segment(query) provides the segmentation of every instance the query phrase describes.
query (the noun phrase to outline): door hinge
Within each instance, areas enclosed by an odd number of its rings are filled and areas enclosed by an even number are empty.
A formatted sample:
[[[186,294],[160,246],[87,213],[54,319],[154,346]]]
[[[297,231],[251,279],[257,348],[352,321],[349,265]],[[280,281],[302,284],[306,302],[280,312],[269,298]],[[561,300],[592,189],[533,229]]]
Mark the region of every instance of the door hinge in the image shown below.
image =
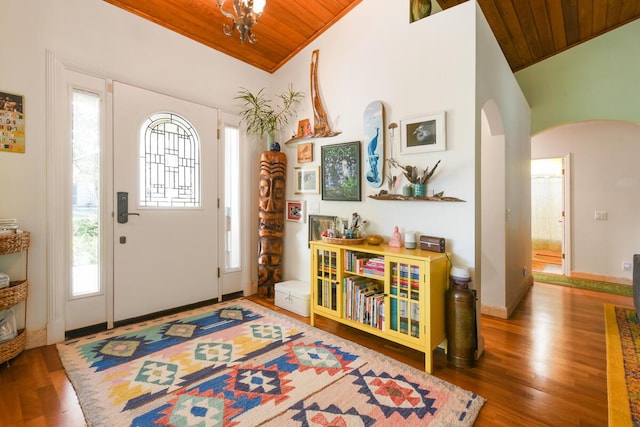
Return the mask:
[[[562,254],[562,258],[564,261],[565,257],[565,255],[563,252]]]
[[[221,276],[221,271],[219,267],[217,269],[217,277],[220,278]]]
[[[217,201],[217,208],[220,209],[220,198],[218,198]]]
[[[221,131],[219,127],[217,130],[217,138],[219,141],[220,137],[220,131]]]

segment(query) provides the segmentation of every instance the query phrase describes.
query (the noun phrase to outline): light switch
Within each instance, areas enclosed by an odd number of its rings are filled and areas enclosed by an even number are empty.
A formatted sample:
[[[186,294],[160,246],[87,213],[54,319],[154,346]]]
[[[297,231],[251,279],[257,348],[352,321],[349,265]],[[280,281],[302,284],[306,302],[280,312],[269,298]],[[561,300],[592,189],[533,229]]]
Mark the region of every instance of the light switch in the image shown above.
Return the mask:
[[[320,203],[316,201],[308,201],[307,204],[307,213],[310,214],[319,214],[320,208]]]
[[[594,219],[597,220],[605,221],[608,220],[608,213],[605,211],[595,211],[594,215]]]

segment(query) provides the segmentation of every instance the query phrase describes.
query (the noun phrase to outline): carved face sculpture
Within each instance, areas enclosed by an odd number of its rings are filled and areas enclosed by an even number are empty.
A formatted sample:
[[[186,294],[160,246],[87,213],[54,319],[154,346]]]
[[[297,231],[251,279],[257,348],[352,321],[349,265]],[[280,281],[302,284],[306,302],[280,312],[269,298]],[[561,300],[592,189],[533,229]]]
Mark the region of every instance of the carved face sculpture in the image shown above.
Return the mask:
[[[286,157],[277,153],[267,152],[261,157],[259,179],[259,234],[262,236],[274,236],[281,237],[284,229],[284,214],[286,199],[285,189],[286,181]]]

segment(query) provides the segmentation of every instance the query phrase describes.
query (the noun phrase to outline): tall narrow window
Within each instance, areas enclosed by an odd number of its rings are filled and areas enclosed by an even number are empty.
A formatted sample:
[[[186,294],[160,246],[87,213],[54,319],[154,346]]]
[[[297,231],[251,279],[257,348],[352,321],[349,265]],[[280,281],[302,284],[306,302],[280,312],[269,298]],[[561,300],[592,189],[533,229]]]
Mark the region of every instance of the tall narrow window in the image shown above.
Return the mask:
[[[236,127],[225,126],[225,135],[224,139],[225,143],[225,219],[226,223],[225,232],[225,270],[232,270],[240,268],[240,179],[239,173],[240,167],[240,140],[239,129]]]
[[[100,182],[101,104],[99,95],[74,89],[72,107],[72,134],[71,138],[72,152],[72,178],[73,182],[72,195],[72,254],[73,260],[71,296],[75,297],[93,294],[101,291],[99,262],[100,258]]]
[[[200,140],[193,126],[185,119],[178,115],[170,113],[159,113],[153,115],[146,120],[141,129],[140,142],[140,207],[199,208],[201,201],[200,186]]]

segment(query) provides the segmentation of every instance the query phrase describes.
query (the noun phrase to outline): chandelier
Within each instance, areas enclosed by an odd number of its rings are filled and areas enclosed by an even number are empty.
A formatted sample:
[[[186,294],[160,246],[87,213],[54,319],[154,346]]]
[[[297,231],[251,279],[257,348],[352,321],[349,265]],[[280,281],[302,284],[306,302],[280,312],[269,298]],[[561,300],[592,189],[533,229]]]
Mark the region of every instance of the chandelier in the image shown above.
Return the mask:
[[[241,42],[244,43],[246,38],[251,43],[255,42],[256,38],[252,31],[253,24],[256,24],[266,4],[266,0],[233,0],[233,5],[236,16],[222,8],[226,0],[217,0],[217,5],[223,15],[233,21],[233,25],[224,24],[223,31],[227,36],[231,36],[236,29],[238,30]]]

